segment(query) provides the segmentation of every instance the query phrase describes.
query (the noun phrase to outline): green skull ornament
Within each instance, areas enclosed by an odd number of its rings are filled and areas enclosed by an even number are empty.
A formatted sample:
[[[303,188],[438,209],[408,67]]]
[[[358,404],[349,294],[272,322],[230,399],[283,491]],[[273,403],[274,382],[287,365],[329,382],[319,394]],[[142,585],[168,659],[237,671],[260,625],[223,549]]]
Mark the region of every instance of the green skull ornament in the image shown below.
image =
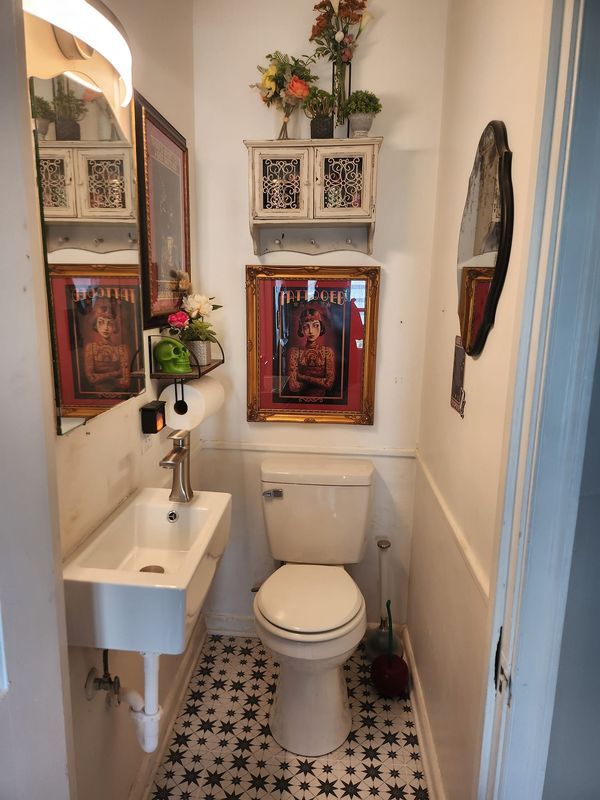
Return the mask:
[[[162,372],[170,374],[183,374],[191,372],[189,352],[185,346],[178,339],[168,338],[164,338],[154,346],[153,351],[155,360]]]

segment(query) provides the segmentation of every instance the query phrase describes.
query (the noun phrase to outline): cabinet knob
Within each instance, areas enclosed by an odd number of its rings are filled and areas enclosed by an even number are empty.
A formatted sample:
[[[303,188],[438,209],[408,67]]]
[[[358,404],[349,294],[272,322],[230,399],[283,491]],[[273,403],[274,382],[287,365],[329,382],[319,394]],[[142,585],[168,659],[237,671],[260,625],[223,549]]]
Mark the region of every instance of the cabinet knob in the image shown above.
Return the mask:
[[[316,243],[317,242],[313,239],[311,239],[310,242],[311,245],[315,245]]]
[[[279,239],[275,239],[274,242],[277,245],[281,245],[281,240]]]
[[[346,241],[347,244],[350,245],[352,244],[352,240],[351,238],[347,238]]]

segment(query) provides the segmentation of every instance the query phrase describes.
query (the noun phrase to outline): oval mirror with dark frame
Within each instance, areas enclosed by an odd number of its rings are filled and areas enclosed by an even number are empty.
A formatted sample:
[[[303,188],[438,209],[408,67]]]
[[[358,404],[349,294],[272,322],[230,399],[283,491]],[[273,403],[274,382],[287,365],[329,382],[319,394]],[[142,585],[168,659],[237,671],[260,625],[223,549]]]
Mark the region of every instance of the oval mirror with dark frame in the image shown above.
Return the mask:
[[[144,352],[142,334],[138,220],[132,114],[123,85],[111,64],[85,43],[43,19],[25,13],[26,51],[45,254],[49,320],[51,329],[58,434],[64,433],[145,390]]]
[[[458,275],[460,332],[465,352],[471,356],[478,356],[483,350],[488,334],[494,323],[496,310],[507,272],[513,233],[513,196],[511,174],[511,152],[508,147],[506,127],[502,121],[493,120],[485,127],[479,142],[470,178],[460,231],[457,262]]]

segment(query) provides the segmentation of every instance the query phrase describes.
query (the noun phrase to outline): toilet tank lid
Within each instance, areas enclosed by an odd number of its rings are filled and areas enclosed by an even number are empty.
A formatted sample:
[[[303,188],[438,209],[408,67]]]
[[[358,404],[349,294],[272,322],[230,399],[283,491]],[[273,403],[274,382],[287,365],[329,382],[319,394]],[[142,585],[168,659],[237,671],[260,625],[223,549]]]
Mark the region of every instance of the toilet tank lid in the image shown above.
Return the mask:
[[[261,480],[265,482],[318,485],[371,485],[374,467],[371,461],[363,459],[321,459],[313,457],[294,456],[296,457],[278,457],[265,460],[261,466]]]

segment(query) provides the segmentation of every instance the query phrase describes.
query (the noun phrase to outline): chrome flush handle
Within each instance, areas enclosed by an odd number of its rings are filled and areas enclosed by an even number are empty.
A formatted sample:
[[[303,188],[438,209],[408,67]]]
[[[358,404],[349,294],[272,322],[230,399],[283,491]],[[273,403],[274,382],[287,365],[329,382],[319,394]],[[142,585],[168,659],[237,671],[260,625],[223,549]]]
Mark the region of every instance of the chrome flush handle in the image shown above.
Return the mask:
[[[263,491],[262,496],[266,498],[283,498],[283,489],[274,489],[272,490]]]

